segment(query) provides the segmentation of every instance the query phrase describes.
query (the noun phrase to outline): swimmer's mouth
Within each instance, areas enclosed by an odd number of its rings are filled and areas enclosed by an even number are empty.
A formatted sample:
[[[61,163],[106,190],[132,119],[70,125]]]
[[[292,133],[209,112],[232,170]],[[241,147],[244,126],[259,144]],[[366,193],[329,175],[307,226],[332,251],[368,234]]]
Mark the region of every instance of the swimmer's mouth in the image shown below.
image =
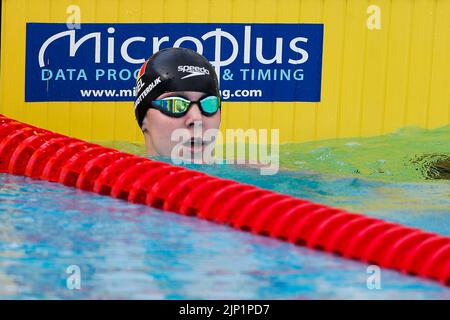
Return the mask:
[[[191,138],[183,143],[184,146],[187,147],[193,148],[198,147],[204,147],[210,144],[213,141],[206,141],[202,139],[198,138]]]

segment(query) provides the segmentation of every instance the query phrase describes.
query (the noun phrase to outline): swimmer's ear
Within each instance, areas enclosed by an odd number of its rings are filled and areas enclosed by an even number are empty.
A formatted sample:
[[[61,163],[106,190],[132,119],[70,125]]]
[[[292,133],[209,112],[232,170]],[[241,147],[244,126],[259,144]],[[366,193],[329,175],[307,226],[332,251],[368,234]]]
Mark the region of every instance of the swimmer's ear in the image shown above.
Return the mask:
[[[148,133],[150,131],[147,128],[147,121],[146,116],[143,121],[141,129],[144,134]]]

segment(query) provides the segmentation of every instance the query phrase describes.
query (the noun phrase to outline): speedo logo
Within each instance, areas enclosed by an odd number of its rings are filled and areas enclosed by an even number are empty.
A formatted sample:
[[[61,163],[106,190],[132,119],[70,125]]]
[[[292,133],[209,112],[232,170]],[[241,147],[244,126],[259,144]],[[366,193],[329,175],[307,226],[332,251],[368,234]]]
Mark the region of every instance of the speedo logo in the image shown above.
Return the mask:
[[[209,75],[210,73],[210,71],[203,67],[193,66],[185,65],[183,66],[178,66],[178,72],[189,73],[189,74],[181,78],[182,79],[184,79],[197,76],[205,75]]]

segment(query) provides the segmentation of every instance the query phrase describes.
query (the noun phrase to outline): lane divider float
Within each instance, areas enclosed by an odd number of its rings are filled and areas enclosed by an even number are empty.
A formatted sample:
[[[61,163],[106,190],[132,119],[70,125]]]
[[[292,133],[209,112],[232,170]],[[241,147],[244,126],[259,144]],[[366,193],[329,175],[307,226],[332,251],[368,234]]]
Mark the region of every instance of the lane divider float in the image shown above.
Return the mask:
[[[406,274],[421,276],[438,281],[445,285],[450,286],[450,238],[418,229],[316,203],[263,189],[231,180],[209,176],[203,173],[104,147],[28,125],[0,115],[0,172],[18,175],[55,182],[88,191],[154,207],[160,209],[228,225],[235,228],[336,254],[340,256],[396,270]]]

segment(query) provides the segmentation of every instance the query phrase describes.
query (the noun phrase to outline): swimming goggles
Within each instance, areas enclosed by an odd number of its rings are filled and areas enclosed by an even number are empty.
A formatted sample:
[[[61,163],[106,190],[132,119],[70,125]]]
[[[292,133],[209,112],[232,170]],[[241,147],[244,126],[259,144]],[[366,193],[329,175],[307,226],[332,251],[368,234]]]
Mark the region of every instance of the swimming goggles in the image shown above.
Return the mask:
[[[197,103],[199,107],[202,114],[209,117],[214,115],[219,109],[221,105],[220,98],[216,96],[208,96],[201,99],[197,101],[191,101],[187,99],[180,97],[169,97],[152,101],[150,108],[154,108],[167,115],[173,117],[181,117],[185,115],[189,110],[193,103]]]

